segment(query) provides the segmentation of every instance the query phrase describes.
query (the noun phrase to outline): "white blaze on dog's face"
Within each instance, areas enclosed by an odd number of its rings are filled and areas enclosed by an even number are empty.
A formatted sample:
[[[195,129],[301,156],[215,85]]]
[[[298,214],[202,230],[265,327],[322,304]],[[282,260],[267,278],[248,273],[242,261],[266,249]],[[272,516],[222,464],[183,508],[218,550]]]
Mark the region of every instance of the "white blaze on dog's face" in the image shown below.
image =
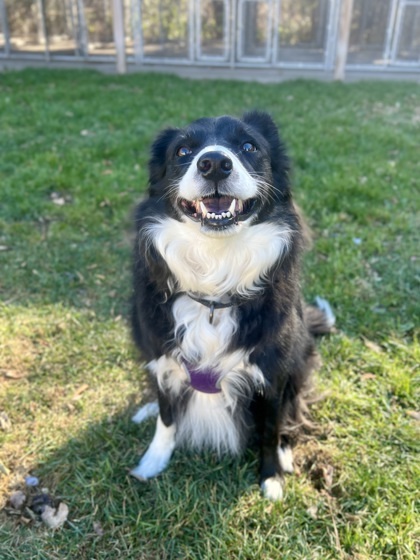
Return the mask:
[[[154,190],[168,201],[172,207],[172,216],[181,221],[198,224],[196,229],[209,236],[232,235],[239,232],[243,227],[258,222],[261,214],[266,214],[271,204],[283,194],[277,186],[273,187],[273,152],[279,149],[277,132],[271,119],[255,119],[256,112],[241,120],[228,117],[201,119],[181,130],[170,130],[162,134],[155,144],[151,164],[151,177],[158,174],[159,156],[165,170],[160,169],[159,180]]]
[[[216,231],[235,233],[240,220],[242,222],[252,218],[254,206],[256,205],[258,192],[258,181],[245,167],[237,156],[229,148],[219,145],[210,145],[203,148],[194,158],[190,164],[186,173],[182,178],[178,186],[178,192],[181,208],[187,217],[194,220],[200,220],[203,232],[212,234]],[[256,151],[256,147],[248,141],[244,146],[250,151]],[[178,152],[182,153],[185,148],[181,148]]]

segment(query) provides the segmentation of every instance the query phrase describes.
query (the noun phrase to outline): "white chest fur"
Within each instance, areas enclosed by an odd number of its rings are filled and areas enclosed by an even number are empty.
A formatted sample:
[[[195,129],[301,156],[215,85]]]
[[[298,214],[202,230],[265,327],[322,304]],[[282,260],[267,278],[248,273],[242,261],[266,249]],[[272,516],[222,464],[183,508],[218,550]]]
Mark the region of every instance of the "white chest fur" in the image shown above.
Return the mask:
[[[172,309],[175,325],[175,337],[180,340],[178,351],[180,357],[193,364],[199,364],[203,367],[211,367],[220,369],[222,359],[225,355],[237,328],[236,311],[234,307],[215,310],[212,324],[209,319],[210,313],[209,308],[186,295],[182,295],[175,302]]]
[[[249,295],[259,290],[259,285],[268,271],[283,254],[290,241],[290,230],[285,226],[280,224],[266,223],[250,226],[238,223],[238,231],[235,235],[216,237],[211,237],[201,232],[200,225],[192,221],[180,222],[170,218],[158,220],[149,227],[148,235],[150,240],[161,254],[177,281],[180,290],[196,292],[216,298],[229,294]]]

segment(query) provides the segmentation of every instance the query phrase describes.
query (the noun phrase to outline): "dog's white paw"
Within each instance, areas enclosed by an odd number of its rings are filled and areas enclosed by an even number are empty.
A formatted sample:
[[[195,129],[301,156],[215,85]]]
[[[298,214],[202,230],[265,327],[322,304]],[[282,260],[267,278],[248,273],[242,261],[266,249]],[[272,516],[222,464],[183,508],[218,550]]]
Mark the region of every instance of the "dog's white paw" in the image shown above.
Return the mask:
[[[281,477],[277,475],[266,479],[262,482],[261,487],[264,497],[272,501],[278,501],[282,500],[283,496],[283,481]]]
[[[130,474],[139,480],[143,481],[156,476],[162,472],[166,468],[168,464],[175,446],[175,437],[176,429],[175,424],[168,426],[164,424],[160,416],[157,421],[155,435],[148,449],[137,467],[130,471]]]
[[[159,406],[157,402],[152,402],[147,404],[146,404],[140,408],[132,418],[132,422],[139,424],[151,417],[159,415]]]
[[[141,460],[138,466],[130,471],[131,475],[141,481],[145,481],[158,475],[166,469],[172,454],[172,449],[169,449],[165,452],[156,453],[153,449],[149,448],[148,450]]]
[[[278,454],[279,460],[282,470],[286,473],[293,473],[294,471],[292,450],[290,446],[286,445],[287,446],[280,446],[278,449]]]

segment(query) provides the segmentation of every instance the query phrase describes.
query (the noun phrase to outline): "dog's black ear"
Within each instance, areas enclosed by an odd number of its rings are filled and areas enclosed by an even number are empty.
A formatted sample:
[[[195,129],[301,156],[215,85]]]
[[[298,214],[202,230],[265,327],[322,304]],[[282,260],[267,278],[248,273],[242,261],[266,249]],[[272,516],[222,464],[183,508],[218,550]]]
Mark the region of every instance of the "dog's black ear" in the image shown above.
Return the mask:
[[[161,180],[165,176],[166,170],[166,156],[168,147],[177,134],[179,129],[168,128],[159,133],[151,148],[151,155],[149,163],[149,174],[150,186]]]
[[[242,121],[256,131],[265,139],[268,144],[271,157],[271,166],[275,185],[285,200],[290,194],[289,176],[290,163],[286,153],[285,147],[279,135],[278,128],[271,116],[266,112],[257,110],[253,110],[244,114]]]
[[[243,115],[243,122],[250,126],[256,130],[265,138],[269,141],[271,145],[280,143],[277,125],[269,114],[263,111],[254,110],[249,112],[248,112]]]

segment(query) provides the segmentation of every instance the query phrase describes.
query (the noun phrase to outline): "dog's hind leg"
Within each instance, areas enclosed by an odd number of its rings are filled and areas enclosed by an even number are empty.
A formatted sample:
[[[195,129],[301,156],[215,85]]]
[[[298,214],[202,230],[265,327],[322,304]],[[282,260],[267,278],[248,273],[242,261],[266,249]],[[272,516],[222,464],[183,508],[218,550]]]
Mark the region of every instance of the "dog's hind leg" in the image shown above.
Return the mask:
[[[278,454],[280,465],[284,473],[290,474],[294,472],[293,457],[292,449],[290,445],[282,439],[282,441],[278,449]]]
[[[273,381],[271,385],[266,388],[264,394],[255,395],[252,408],[260,445],[260,484],[264,497],[274,501],[279,501],[283,498],[284,475],[293,471],[293,459],[289,439],[284,433],[285,422],[293,403],[295,390],[290,386],[290,377],[286,374],[276,376],[270,376]],[[269,371],[276,363],[272,356],[277,356],[274,352],[271,357],[267,351],[258,364],[261,370]]]
[[[283,470],[279,453],[279,428],[282,418],[280,403],[280,398],[274,398],[270,399],[264,398],[261,403],[263,410],[263,416],[261,426],[261,452],[260,475],[260,484],[264,497],[273,501],[280,501],[283,497],[283,489],[284,485]]]
[[[132,422],[139,424],[151,417],[159,415],[159,405],[155,400],[154,402],[148,403],[142,406],[136,413],[132,418]]]

